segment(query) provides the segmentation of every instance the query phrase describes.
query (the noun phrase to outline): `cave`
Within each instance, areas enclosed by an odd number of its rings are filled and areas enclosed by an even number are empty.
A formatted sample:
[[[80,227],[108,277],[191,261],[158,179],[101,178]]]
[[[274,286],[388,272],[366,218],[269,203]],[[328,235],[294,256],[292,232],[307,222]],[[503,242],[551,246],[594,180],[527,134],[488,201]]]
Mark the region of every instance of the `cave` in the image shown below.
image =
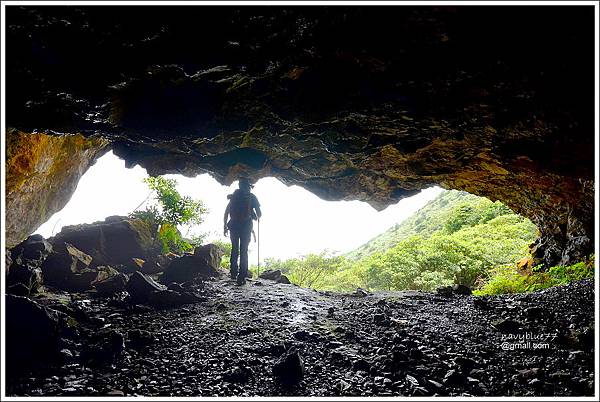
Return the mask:
[[[6,6],[5,11],[6,70],[5,100],[5,248],[17,246],[67,203],[84,173],[103,155],[112,150],[128,167],[141,166],[152,176],[177,173],[191,178],[206,172],[226,186],[244,176],[255,180],[273,176],[285,184],[301,186],[325,200],[361,200],[380,210],[433,185],[495,199],[534,222],[540,235],[530,248],[535,263],[548,267],[578,263],[595,252],[595,169],[594,6],[349,6],[64,6]],[[581,288],[578,297],[594,297],[594,289]],[[248,375],[241,367],[231,380]],[[295,336],[304,340],[313,337],[309,331]],[[555,388],[539,388],[538,392],[562,392]]]
[[[549,266],[573,262],[592,252],[594,241],[594,197],[593,10],[588,7],[282,7],[228,9],[216,7],[144,7],[142,21],[135,17],[142,11],[135,7],[6,7],[7,113],[7,245],[16,244],[66,203],[83,170],[108,148],[132,165],[141,165],[152,175],[175,173],[192,176],[206,171],[226,185],[243,173],[255,178],[273,176],[288,184],[298,184],[327,200],[354,199],[365,201],[379,209],[432,184],[463,190],[500,201],[534,221],[542,233],[533,248],[534,256]],[[37,177],[37,189],[19,187],[35,162],[44,165],[54,161],[46,179]]]

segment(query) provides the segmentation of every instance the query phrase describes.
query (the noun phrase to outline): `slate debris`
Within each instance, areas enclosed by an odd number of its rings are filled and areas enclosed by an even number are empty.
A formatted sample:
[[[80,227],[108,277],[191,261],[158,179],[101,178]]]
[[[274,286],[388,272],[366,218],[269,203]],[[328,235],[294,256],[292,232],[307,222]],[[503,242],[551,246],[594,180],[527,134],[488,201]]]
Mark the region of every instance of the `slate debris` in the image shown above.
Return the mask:
[[[536,293],[483,298],[486,308],[477,307],[474,301],[479,298],[454,296],[442,301],[434,292],[371,294],[367,297],[324,293],[290,286],[236,287],[221,278],[213,281],[172,285],[168,292],[189,292],[211,301],[166,308],[136,303],[121,294],[105,297],[62,292],[48,293],[34,301],[22,297],[18,302],[32,311],[26,314],[13,303],[15,296],[7,302],[8,317],[37,317],[22,322],[35,324],[22,327],[17,344],[13,333],[7,337],[7,351],[15,351],[7,367],[7,393],[12,396],[36,395],[61,396],[79,395],[100,396],[116,395],[175,396],[215,395],[220,396],[432,396],[470,395],[479,396],[592,396],[594,388],[593,312],[594,282],[586,280]],[[542,351],[524,350],[504,350],[500,347],[504,339],[524,331],[558,336],[548,339],[550,348]],[[34,370],[14,370],[15,363],[26,357],[37,364]],[[499,331],[498,327],[513,330],[517,333]],[[557,319],[547,320],[550,310]],[[392,326],[378,325],[388,319]],[[40,338],[42,332],[52,336]]]

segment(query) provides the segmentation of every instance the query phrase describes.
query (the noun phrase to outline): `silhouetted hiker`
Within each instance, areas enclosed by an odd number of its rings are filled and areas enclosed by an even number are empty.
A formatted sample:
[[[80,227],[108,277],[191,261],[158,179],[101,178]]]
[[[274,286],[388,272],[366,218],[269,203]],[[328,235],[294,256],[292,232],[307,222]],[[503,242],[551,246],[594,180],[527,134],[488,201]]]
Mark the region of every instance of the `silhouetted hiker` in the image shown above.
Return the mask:
[[[248,246],[250,241],[253,225],[252,220],[260,219],[261,215],[260,205],[255,195],[251,193],[252,185],[246,177],[239,180],[239,188],[233,194],[228,195],[229,201],[224,214],[224,236],[229,230],[232,247],[230,262],[230,272],[232,279],[237,279],[237,284],[240,285],[244,284],[248,271]],[[240,259],[238,266],[238,254]]]

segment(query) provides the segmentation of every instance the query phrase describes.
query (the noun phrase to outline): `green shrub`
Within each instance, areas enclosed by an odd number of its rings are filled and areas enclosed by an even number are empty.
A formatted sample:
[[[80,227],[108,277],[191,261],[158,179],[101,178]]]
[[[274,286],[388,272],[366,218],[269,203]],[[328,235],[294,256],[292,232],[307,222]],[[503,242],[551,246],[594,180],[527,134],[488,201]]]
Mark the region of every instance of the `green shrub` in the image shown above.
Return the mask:
[[[507,265],[496,268],[486,283],[478,290],[474,291],[474,295],[478,296],[493,295],[509,293],[519,293],[536,291],[582,279],[594,277],[594,256],[592,255],[587,260],[568,266],[558,266],[552,267],[547,270],[543,270],[538,267],[534,268],[531,274],[520,274],[513,265]]]
[[[173,225],[169,223],[163,223],[160,228],[158,232],[158,239],[160,243],[161,247],[161,252],[165,253],[170,252],[181,253],[193,250],[194,246],[189,243],[182,238],[181,234],[177,228]]]
[[[207,211],[202,202],[187,196],[181,196],[176,189],[177,182],[173,179],[169,179],[160,176],[143,179],[154,195],[154,203],[146,207],[146,209],[133,211],[129,216],[140,219],[151,224],[157,228],[156,240],[162,253],[170,252],[181,253],[192,250],[197,243],[202,241],[202,237],[194,238],[190,241],[185,240],[178,229],[178,225],[188,225],[188,228],[202,223],[203,216]]]

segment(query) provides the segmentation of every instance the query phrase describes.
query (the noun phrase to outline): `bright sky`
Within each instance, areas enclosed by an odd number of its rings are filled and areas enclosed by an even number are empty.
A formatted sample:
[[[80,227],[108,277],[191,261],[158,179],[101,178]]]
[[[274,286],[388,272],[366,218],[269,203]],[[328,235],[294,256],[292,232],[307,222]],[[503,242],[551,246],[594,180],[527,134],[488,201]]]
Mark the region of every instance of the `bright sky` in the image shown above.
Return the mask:
[[[429,188],[412,197],[404,199],[379,213],[367,203],[356,201],[325,201],[301,187],[295,186],[288,187],[274,178],[263,178],[256,183],[252,191],[260,202],[263,215],[260,224],[260,259],[271,257],[285,259],[309,253],[317,253],[326,249],[333,252],[345,253],[363,244],[383,231],[405,219],[438,195],[443,190],[438,187]],[[54,235],[65,225],[96,222],[112,215],[126,215],[135,209],[149,195],[149,189],[142,179],[148,175],[139,165],[131,169],[125,168],[123,161],[110,152],[98,160],[81,179],[75,192],[66,206],[54,215],[35,232],[47,237]],[[202,200],[209,210],[202,225],[190,231],[188,235],[196,233],[208,233],[208,240],[218,239],[227,240],[223,235],[223,215],[227,202],[227,196],[237,188],[237,181],[229,187],[221,185],[207,173],[193,178],[176,175],[166,175],[178,181],[177,189],[181,194]],[[250,264],[257,264],[257,243],[251,242],[249,250]]]

